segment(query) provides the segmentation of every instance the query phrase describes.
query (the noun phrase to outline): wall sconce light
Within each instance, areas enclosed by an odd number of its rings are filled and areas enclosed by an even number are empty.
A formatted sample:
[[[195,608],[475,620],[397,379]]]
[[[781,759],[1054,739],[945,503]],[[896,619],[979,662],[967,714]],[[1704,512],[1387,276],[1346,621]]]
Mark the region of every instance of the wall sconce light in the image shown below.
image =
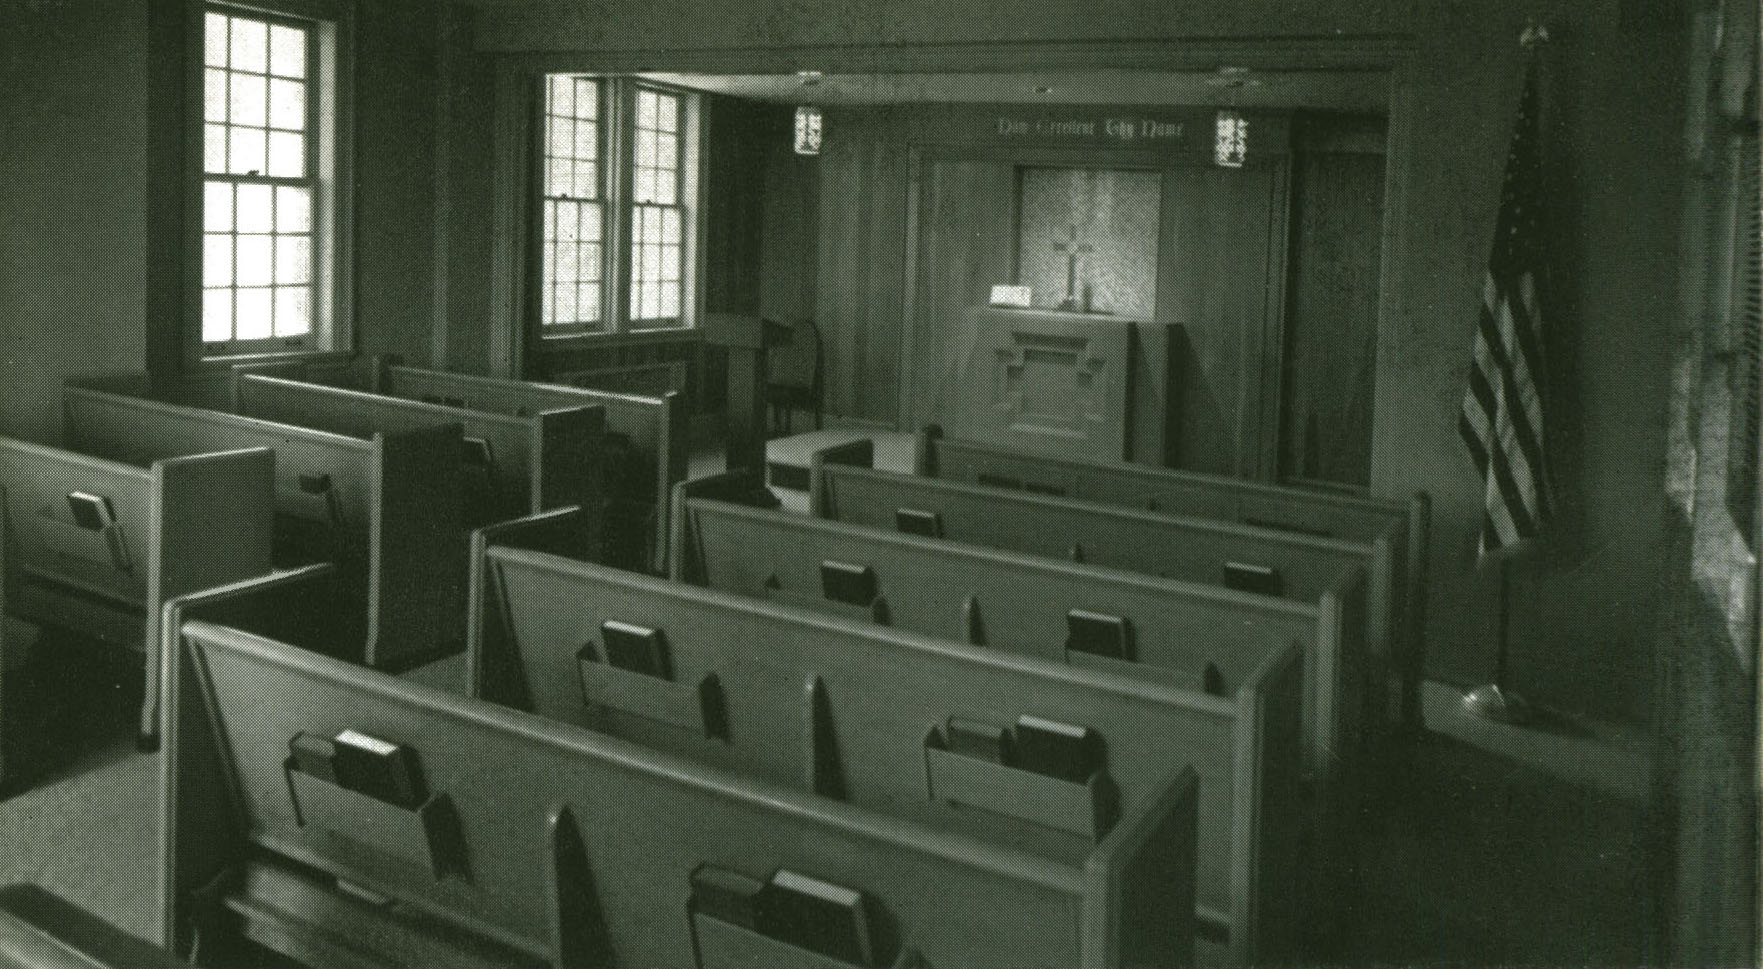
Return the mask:
[[[1235,109],[1220,109],[1216,116],[1215,149],[1214,158],[1216,165],[1224,167],[1242,167],[1246,158],[1248,135],[1248,120]]]
[[[817,106],[800,106],[796,108],[794,135],[794,152],[801,155],[818,155],[821,149],[823,132],[823,114]]]

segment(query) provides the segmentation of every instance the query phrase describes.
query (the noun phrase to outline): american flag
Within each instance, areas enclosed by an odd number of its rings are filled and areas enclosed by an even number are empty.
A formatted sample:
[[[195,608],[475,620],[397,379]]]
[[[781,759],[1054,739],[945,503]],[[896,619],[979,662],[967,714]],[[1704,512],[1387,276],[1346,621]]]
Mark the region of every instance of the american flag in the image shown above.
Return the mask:
[[[1510,145],[1494,241],[1483,286],[1479,325],[1459,427],[1484,484],[1481,554],[1513,545],[1536,534],[1549,514],[1544,448],[1542,319],[1538,298],[1538,279],[1542,272],[1540,221],[1542,199],[1534,68],[1527,68],[1519,115]]]

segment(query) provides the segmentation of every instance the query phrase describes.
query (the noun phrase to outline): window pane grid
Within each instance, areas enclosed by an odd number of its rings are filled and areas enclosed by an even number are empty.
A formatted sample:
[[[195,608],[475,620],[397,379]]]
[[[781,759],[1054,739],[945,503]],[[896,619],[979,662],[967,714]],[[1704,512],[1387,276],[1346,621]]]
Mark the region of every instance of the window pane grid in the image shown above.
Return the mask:
[[[636,203],[674,204],[678,202],[679,180],[681,165],[679,135],[679,100],[676,96],[639,88],[636,95],[636,113],[633,137],[633,198]]]
[[[212,173],[306,177],[310,168],[308,150],[309,78],[306,73],[313,33],[307,28],[281,25],[245,17],[211,12],[205,18],[204,72],[205,170]]]
[[[312,331],[316,249],[311,231],[313,196],[309,188],[247,181],[208,181],[205,185],[203,268],[204,303],[203,336],[205,343],[296,338],[309,335]]]
[[[662,322],[676,320],[681,316],[681,270],[683,259],[682,232],[683,211],[680,206],[643,204],[633,207],[631,223],[631,268],[629,315],[633,322]]]
[[[203,340],[208,343],[309,338],[314,329],[319,247],[314,239],[316,192],[312,176],[310,125],[314,31],[310,28],[211,10],[204,18],[204,93],[203,282]]]
[[[547,77],[545,175],[544,196],[554,198],[597,199],[601,197],[599,155],[599,83],[596,79],[559,76]]]
[[[595,78],[552,76],[546,78],[542,279],[542,326],[596,329],[601,328],[604,243],[599,114],[602,84]]]
[[[570,199],[545,199],[543,322],[547,325],[597,328],[601,322],[601,292],[603,257],[602,203]]]

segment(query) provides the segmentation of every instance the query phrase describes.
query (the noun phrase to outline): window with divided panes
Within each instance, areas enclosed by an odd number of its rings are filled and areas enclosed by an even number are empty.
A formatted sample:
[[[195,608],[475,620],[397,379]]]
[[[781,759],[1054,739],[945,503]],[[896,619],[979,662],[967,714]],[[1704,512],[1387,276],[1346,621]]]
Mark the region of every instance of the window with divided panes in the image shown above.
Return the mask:
[[[680,96],[640,87],[636,91],[633,129],[629,315],[632,327],[640,328],[679,325],[681,320],[684,209],[681,203],[682,148],[681,139],[681,101]]]
[[[604,224],[601,154],[602,82],[593,78],[554,75],[546,78],[545,154],[543,172],[543,265],[542,324],[549,334],[604,329],[602,299]]]
[[[313,23],[210,7],[203,22],[202,306],[201,335],[210,351],[310,346],[323,313],[319,298],[320,218],[317,148],[317,36]]]
[[[692,257],[691,223],[696,185],[695,104],[690,93],[664,90],[628,78],[582,75],[547,75],[543,82],[538,179],[540,183],[537,237],[539,334],[547,338],[689,325],[692,287],[688,279]]]

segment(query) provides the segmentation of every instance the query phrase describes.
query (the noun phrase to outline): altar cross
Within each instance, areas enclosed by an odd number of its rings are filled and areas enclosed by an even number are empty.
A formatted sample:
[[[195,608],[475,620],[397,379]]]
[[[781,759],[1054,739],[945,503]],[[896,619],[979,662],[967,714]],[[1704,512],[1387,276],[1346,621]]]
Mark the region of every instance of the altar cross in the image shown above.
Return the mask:
[[[1068,228],[1070,238],[1068,242],[1054,245],[1057,250],[1067,255],[1067,289],[1065,297],[1058,308],[1067,311],[1076,311],[1080,309],[1076,286],[1076,269],[1079,256],[1093,252],[1093,246],[1087,243],[1079,244],[1076,227],[1073,225]]]

